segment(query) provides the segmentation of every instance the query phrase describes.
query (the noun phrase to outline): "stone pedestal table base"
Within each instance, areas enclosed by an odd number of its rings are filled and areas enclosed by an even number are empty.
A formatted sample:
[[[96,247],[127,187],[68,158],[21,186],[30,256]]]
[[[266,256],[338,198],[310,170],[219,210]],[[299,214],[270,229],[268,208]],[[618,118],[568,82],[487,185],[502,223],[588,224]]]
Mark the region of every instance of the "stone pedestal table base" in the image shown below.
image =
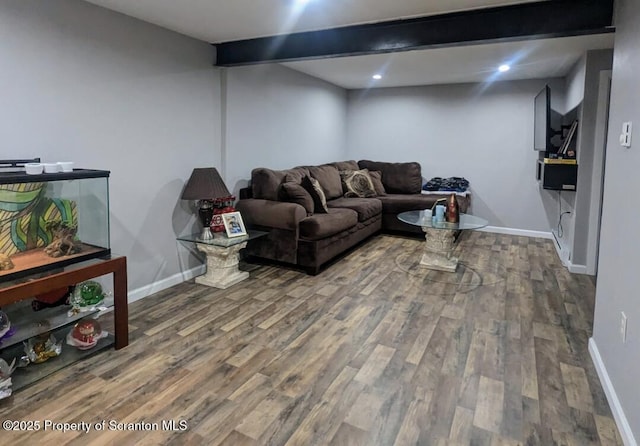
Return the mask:
[[[455,236],[455,231],[446,229],[436,229],[422,226],[422,228],[425,233],[425,243],[424,252],[422,256],[420,264],[425,267],[431,269],[449,272],[455,272],[458,264],[458,259],[451,256],[453,251]]]
[[[205,274],[196,278],[195,282],[200,284],[218,288],[225,289],[249,277],[249,273],[244,271],[240,271],[238,267],[239,261],[239,251],[246,246],[246,242],[226,247],[196,243],[198,249],[206,254],[207,260],[207,269]]]

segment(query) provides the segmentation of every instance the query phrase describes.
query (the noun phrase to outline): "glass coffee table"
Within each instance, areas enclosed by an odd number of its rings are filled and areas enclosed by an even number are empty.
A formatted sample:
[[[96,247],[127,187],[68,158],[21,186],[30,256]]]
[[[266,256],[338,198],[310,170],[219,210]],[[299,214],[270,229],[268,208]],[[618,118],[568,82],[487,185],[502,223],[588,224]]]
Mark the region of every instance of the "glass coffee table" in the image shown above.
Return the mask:
[[[482,228],[488,225],[488,221],[484,219],[468,214],[461,213],[459,223],[437,222],[432,222],[432,215],[430,210],[417,210],[415,211],[409,211],[398,214],[398,219],[405,223],[416,226],[420,226],[425,233],[425,239],[424,252],[421,259],[420,264],[425,267],[431,269],[449,272],[455,272],[458,264],[458,259],[452,256],[456,232],[463,230],[474,230]]]
[[[266,236],[268,232],[253,230],[248,230],[247,235],[236,237],[228,237],[222,233],[216,233],[212,239],[203,240],[200,233],[181,236],[177,240],[195,243],[198,250],[206,254],[206,273],[195,278],[196,283],[222,289],[225,289],[249,277],[249,272],[239,270],[239,252],[242,248],[246,247],[247,241],[260,237]]]

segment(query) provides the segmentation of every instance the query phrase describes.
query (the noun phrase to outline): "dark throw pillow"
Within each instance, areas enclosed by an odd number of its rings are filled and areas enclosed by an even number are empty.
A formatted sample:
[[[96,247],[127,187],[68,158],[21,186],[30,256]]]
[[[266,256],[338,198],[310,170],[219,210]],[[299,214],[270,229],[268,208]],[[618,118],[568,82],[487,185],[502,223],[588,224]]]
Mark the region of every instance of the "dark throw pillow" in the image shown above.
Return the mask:
[[[282,190],[281,193],[282,201],[294,203],[301,205],[305,208],[308,216],[313,214],[314,210],[314,200],[308,191],[300,184],[293,182],[286,182],[281,185]]]
[[[382,182],[382,172],[378,171],[369,171],[369,174],[373,184],[374,188],[375,191],[378,196],[382,196],[386,195],[386,191]]]
[[[345,171],[341,171],[341,178],[343,183],[343,187],[345,191],[344,197],[353,197],[368,198],[376,196],[376,192],[371,178],[367,169],[353,171],[349,170]]]
[[[314,213],[328,213],[325,194],[322,188],[317,180],[306,175],[301,182],[301,186],[309,193],[313,200],[314,204]]]

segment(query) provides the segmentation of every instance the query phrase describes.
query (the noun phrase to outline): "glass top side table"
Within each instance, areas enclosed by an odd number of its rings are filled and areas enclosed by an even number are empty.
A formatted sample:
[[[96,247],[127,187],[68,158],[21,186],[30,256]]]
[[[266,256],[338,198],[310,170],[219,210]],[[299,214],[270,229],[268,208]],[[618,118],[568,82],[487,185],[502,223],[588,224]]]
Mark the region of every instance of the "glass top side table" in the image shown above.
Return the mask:
[[[425,233],[425,239],[424,250],[420,264],[424,267],[435,270],[450,272],[455,272],[458,264],[458,259],[452,256],[456,231],[480,229],[488,225],[488,221],[479,217],[468,214],[461,213],[460,218],[458,223],[450,223],[445,221],[435,222],[432,219],[432,214],[430,210],[416,210],[399,213],[397,217],[400,221],[416,226],[420,226]]]
[[[200,238],[200,233],[191,234],[180,236],[176,240],[195,243],[197,249],[206,254],[206,272],[202,275],[195,278],[196,283],[222,289],[228,288],[249,277],[249,272],[239,270],[239,251],[246,246],[248,241],[259,237],[266,236],[268,232],[252,230],[248,230],[247,235],[236,237],[228,237],[224,234],[216,233],[213,239],[204,240]]]

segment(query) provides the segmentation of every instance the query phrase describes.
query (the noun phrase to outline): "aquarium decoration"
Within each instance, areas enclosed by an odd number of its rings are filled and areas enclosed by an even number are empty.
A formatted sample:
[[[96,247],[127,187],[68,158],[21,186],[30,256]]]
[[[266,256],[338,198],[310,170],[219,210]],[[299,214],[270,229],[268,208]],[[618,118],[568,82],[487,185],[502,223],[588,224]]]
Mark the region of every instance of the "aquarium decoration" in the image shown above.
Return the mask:
[[[11,260],[8,255],[1,253],[0,254],[0,271],[12,269],[14,266],[13,262]]]
[[[76,236],[77,230],[77,225],[73,225],[62,221],[49,221],[46,226],[53,232],[53,241],[44,249],[45,253],[51,257],[57,257],[73,255],[81,251],[81,244]]]
[[[69,228],[75,227],[77,231],[78,214],[75,201],[61,198],[50,198],[45,196],[47,189],[47,182],[0,184],[0,251],[8,256],[33,249],[46,247],[54,242],[55,234],[50,222],[56,222]]]

